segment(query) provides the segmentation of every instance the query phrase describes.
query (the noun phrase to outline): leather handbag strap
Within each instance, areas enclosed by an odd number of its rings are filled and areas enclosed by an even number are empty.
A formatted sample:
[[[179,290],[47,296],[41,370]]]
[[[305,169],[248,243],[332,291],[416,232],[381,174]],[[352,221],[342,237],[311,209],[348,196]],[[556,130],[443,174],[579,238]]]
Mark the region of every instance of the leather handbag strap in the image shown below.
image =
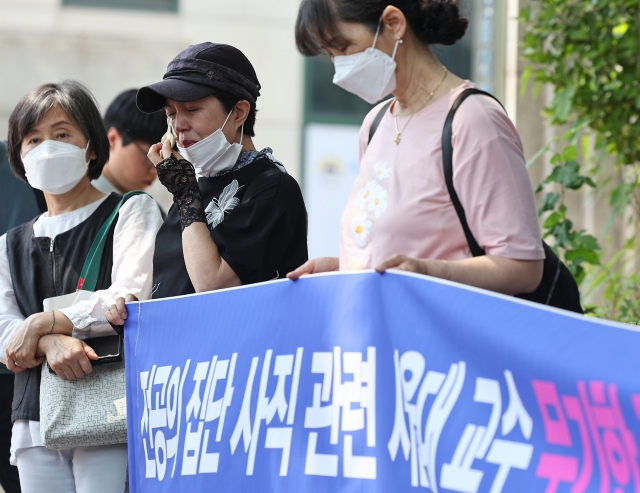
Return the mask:
[[[104,251],[109,235],[110,230],[116,220],[122,205],[130,198],[136,195],[145,194],[141,191],[133,191],[125,194],[105,221],[96,236],[87,255],[78,283],[77,290],[95,291],[97,284]]]
[[[368,144],[370,143],[379,126],[384,115],[394,100],[392,98],[383,105],[383,106],[376,115],[369,130]]]
[[[474,257],[482,256],[486,253],[480,246],[473,235],[470,229],[466,218],[466,214],[455,189],[453,181],[453,156],[452,133],[452,125],[454,117],[459,107],[469,96],[477,94],[490,97],[500,103],[493,95],[479,89],[474,88],[470,88],[463,91],[458,97],[452,106],[448,114],[443,128],[442,141],[443,168],[445,181],[450,197],[461,224],[471,252]]]

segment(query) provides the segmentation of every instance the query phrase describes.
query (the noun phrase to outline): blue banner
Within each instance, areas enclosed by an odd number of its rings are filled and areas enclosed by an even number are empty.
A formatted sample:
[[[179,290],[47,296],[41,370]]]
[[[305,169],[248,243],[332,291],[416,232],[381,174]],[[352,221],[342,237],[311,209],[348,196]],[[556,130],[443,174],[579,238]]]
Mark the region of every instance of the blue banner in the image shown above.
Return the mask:
[[[132,492],[414,492],[640,492],[640,335],[636,328],[575,315],[447,282],[402,273],[364,273],[313,276],[293,282],[287,280],[211,293],[129,305],[129,318],[125,327],[130,488]]]

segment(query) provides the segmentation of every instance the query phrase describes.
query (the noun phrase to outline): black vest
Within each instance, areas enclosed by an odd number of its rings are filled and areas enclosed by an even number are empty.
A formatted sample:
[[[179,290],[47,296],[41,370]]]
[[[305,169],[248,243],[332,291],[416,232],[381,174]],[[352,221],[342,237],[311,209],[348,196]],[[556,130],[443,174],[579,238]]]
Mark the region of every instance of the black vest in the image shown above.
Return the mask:
[[[75,292],[84,263],[91,246],[99,230],[122,197],[112,192],[100,205],[90,217],[67,232],[57,235],[53,240],[47,237],[34,237],[33,226],[37,218],[7,232],[7,250],[12,282],[16,300],[22,314],[25,318],[33,314],[42,312],[44,299]],[[12,422],[19,419],[39,421],[39,398],[41,371],[41,365],[16,374],[15,379],[12,413]],[[105,289],[112,285],[111,276],[113,260],[113,235],[114,227],[112,227],[105,249],[96,290]]]

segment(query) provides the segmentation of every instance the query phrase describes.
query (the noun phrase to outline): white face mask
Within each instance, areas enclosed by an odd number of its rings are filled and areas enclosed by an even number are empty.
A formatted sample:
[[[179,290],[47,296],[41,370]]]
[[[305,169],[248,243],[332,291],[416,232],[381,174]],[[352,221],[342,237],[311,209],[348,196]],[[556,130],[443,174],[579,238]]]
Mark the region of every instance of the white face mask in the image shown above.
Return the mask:
[[[193,165],[197,174],[206,177],[211,176],[219,172],[232,168],[236,162],[242,150],[242,143],[236,143],[230,144],[226,138],[222,131],[233,111],[233,109],[227,117],[221,128],[217,130],[210,135],[189,147],[185,148],[178,146],[178,150],[181,156]],[[240,142],[242,141],[243,129],[242,126]]]
[[[54,140],[45,140],[26,154],[22,159],[27,180],[32,187],[54,195],[63,194],[74,188],[87,173],[90,160],[86,160],[86,154],[89,147],[89,141],[85,149],[80,148],[74,145]]]
[[[358,96],[367,102],[373,104],[389,94],[396,88],[396,78],[395,74],[396,62],[394,61],[398,46],[403,40],[397,40],[391,57],[375,48],[381,25],[381,21],[378,26],[372,47],[367,48],[364,52],[334,57],[335,74],[333,79],[333,83],[346,90]]]

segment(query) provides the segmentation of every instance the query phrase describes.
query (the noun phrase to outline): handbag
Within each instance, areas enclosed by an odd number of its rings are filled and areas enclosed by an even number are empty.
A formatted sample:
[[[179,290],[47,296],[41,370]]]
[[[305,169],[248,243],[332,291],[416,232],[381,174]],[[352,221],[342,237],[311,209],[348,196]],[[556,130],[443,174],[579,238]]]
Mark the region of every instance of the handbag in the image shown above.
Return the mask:
[[[118,355],[106,354],[97,361],[92,361],[93,371],[82,378],[72,381],[61,378],[50,369],[48,363],[43,363],[40,389],[40,437],[45,447],[52,449],[68,449],[80,446],[94,446],[127,443],[125,369],[121,350]],[[96,288],[105,247],[122,205],[131,197],[144,192],[135,191],[125,194],[101,227],[91,246],[81,273],[77,292],[45,300],[44,305],[45,311],[68,307],[89,298]],[[91,346],[91,341],[106,340],[113,336],[91,339],[85,341]],[[99,344],[108,348],[111,344]],[[121,342],[115,346],[122,348]]]
[[[582,314],[583,312],[580,302],[580,295],[576,281],[568,269],[548,244],[542,240],[545,256],[542,280],[534,292],[516,295],[518,298]],[[448,114],[443,128],[442,139],[443,168],[445,181],[448,192],[462,227],[473,257],[481,256],[487,254],[477,242],[467,223],[465,211],[459,199],[453,183],[453,162],[452,125],[455,114],[462,103],[471,95],[482,95],[490,97],[501,104],[493,95],[476,88],[470,88],[463,91],[458,97],[452,106]],[[370,142],[378,127],[383,117],[393,100],[389,100],[377,113],[370,128],[368,142]]]

